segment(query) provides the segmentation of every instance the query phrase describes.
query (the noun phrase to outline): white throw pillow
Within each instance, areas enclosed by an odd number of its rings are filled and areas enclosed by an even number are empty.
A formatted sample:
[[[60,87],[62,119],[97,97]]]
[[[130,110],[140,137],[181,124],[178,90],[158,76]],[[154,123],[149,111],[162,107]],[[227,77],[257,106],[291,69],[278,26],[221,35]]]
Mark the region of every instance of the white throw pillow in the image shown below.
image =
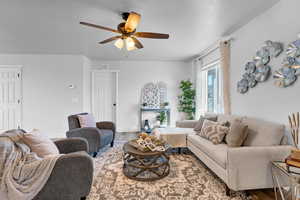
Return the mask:
[[[31,150],[31,152],[35,152],[39,157],[43,158],[50,155],[57,155],[59,154],[59,150],[58,149],[52,140],[50,140],[47,136],[36,129],[35,129],[30,132],[24,133],[23,136],[22,140],[25,144],[29,146]]]
[[[78,117],[79,123],[81,128],[86,127],[96,127],[96,123],[92,114],[86,114],[84,115],[77,115]]]

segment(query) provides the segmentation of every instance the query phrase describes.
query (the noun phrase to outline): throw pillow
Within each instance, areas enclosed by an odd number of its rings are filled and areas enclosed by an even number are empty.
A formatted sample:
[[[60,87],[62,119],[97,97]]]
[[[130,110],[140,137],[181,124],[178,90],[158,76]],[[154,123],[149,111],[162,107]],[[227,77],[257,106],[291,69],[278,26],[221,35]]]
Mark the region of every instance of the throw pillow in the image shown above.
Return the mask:
[[[226,136],[225,140],[228,145],[228,146],[233,147],[237,147],[242,146],[242,145],[246,138],[248,134],[248,126],[243,123],[239,120],[234,120],[231,124],[229,132]]]
[[[194,128],[195,133],[196,132],[200,132],[202,128],[203,124],[205,120],[209,120],[215,122],[217,121],[217,116],[210,115],[208,116],[201,116],[199,120]]]
[[[39,157],[43,158],[50,155],[57,155],[59,154],[59,150],[58,149],[52,140],[51,140],[44,134],[43,134],[38,130],[34,129],[33,131],[25,133],[23,135],[22,141],[27,145],[28,145],[32,152],[35,152]]]
[[[86,127],[96,127],[96,123],[92,114],[86,114],[84,115],[78,115],[78,117],[79,123],[81,128]]]
[[[203,124],[203,126],[199,135],[204,138],[208,139],[209,140],[214,144],[220,144],[223,140],[226,135],[229,131],[229,128],[220,124],[219,123],[207,120],[205,120]]]

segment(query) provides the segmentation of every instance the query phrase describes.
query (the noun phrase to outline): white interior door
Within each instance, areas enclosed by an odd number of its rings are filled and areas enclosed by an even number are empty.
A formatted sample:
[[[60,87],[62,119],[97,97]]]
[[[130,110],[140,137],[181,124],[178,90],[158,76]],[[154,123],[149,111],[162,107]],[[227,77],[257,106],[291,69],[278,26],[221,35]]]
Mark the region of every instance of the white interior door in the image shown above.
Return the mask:
[[[100,70],[96,71],[96,70],[92,72],[92,111],[96,121],[112,121],[116,123],[117,119],[117,85],[118,73],[113,71],[104,70]]]
[[[21,68],[19,67],[1,67],[0,65],[0,131],[8,130],[9,129],[13,129],[21,127],[21,74]]]

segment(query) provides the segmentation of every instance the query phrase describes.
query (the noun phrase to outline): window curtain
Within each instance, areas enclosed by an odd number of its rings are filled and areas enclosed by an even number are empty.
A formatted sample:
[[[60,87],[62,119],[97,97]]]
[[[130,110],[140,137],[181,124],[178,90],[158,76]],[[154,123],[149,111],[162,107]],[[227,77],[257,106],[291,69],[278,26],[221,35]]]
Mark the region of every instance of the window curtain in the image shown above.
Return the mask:
[[[222,81],[223,92],[222,96],[223,100],[223,104],[224,114],[231,114],[231,110],[230,93],[230,41],[221,41],[220,44],[219,49],[220,47],[220,65]]]

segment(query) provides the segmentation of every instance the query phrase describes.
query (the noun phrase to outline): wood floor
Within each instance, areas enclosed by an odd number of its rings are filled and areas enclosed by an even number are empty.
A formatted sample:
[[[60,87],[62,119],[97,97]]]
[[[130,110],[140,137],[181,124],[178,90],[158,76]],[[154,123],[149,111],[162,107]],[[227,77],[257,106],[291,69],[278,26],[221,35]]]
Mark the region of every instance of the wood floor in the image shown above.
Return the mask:
[[[275,198],[274,194],[273,189],[269,189],[267,190],[260,190],[250,191],[249,194],[251,195],[252,199],[253,200],[274,200]]]
[[[273,189],[269,189],[265,190],[258,190],[248,191],[249,194],[252,198],[252,200],[274,200],[275,198],[274,194]],[[126,132],[116,133],[116,140],[127,141],[134,139],[137,137],[138,133],[130,132],[132,133]]]

